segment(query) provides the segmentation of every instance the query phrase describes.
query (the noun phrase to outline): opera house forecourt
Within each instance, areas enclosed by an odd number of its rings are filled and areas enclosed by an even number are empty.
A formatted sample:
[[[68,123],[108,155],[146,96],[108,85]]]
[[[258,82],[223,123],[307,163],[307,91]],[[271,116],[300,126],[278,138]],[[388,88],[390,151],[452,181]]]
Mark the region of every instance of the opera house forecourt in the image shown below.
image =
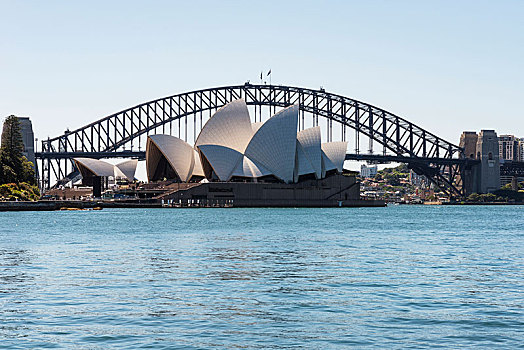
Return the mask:
[[[237,207],[276,206],[282,207],[325,206],[369,206],[382,205],[382,202],[360,200],[359,185],[354,175],[343,170],[347,142],[321,142],[321,131],[319,126],[297,132],[299,105],[294,105],[280,111],[264,122],[252,123],[245,100],[239,99],[225,105],[214,114],[203,127],[193,146],[174,136],[161,134],[148,136],[146,148],[146,165],[148,182],[172,180],[177,186],[160,198],[166,203],[184,205],[211,206],[222,204]]]

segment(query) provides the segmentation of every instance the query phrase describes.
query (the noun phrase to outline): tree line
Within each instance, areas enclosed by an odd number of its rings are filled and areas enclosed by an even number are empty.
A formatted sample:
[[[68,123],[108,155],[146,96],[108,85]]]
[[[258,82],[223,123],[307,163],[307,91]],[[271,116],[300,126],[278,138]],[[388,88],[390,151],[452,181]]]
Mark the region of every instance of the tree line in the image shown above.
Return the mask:
[[[10,115],[4,121],[1,137],[0,152],[0,199],[16,199],[31,200],[38,199],[39,194],[35,175],[34,166],[23,154],[24,150],[24,146],[21,131],[20,122],[16,116]]]

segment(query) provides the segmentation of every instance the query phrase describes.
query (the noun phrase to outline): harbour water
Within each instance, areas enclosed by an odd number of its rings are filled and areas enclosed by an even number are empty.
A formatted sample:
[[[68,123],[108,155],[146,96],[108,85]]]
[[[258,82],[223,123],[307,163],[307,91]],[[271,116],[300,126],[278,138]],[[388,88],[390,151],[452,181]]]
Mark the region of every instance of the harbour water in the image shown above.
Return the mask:
[[[348,347],[363,348],[524,348],[524,206],[391,206],[386,208],[273,209],[105,209],[101,211],[81,211],[0,213],[0,348],[132,349],[145,348],[165,349],[300,348],[323,349]]]

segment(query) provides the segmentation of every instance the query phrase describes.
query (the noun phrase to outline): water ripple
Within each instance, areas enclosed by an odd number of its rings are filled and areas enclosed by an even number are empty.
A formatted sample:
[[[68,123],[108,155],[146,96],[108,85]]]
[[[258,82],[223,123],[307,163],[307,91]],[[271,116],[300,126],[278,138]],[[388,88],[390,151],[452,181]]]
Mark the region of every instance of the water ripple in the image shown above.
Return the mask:
[[[159,349],[246,348],[252,349],[409,348],[523,348],[524,301],[524,222],[523,207],[460,207],[397,206],[388,208],[334,209],[215,209],[175,210],[117,209],[87,212],[21,213],[0,213],[0,349],[68,348],[83,349],[126,349],[149,348]]]

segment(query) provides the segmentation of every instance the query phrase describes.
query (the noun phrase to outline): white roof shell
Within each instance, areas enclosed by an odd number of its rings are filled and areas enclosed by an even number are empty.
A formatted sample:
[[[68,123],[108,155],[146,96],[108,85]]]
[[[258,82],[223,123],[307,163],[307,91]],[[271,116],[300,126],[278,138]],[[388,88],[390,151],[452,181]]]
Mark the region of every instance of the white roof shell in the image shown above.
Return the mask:
[[[111,164],[101,160],[89,158],[74,158],[75,163],[77,164],[77,168],[81,169],[80,165],[86,168],[90,171],[96,176],[107,177],[115,177],[115,166]],[[81,175],[84,176],[84,174]]]
[[[127,180],[127,178],[123,172],[115,165],[116,166],[113,166],[114,173],[114,177],[116,178],[120,178],[121,179],[126,178]]]
[[[230,148],[239,152],[244,152],[245,149],[253,135],[253,131],[249,114],[246,103],[243,99],[239,99],[227,104],[217,111],[207,122],[202,129],[195,143],[195,147],[202,145],[217,145]]]
[[[204,172],[199,154],[197,150],[194,150],[194,164],[192,174],[192,176],[200,176],[205,177],[205,173]]]
[[[298,116],[298,104],[285,109],[274,115],[261,126],[252,138],[247,147],[244,154],[252,160],[262,165],[274,175],[287,183],[293,182],[294,176],[296,149],[297,128]]]
[[[198,147],[213,169],[215,173],[221,181],[228,181],[231,177],[232,173],[236,166],[241,160],[243,156],[243,154],[231,148],[226,147],[219,145],[201,145]]]
[[[134,180],[138,161],[137,159],[130,159],[116,165],[115,168],[115,172],[118,168],[121,174],[119,174],[120,176],[125,177],[128,181],[132,181]]]
[[[252,126],[253,134],[257,132],[260,127],[265,123],[263,122],[254,122],[256,123],[252,123]]]
[[[152,151],[152,147],[156,147],[167,160],[182,182],[187,182],[191,178],[194,162],[194,151],[193,147],[184,141],[176,137],[169,135],[162,135],[150,135],[147,142],[146,151],[147,170],[148,178],[152,178],[160,159],[156,156],[152,156],[156,153]]]
[[[237,165],[234,171],[233,170],[232,176],[244,177],[249,178],[258,178],[264,176],[271,175],[271,172],[266,169],[261,165],[257,164],[247,157],[243,156],[241,161]]]
[[[322,174],[321,178],[324,178],[326,174],[326,172],[332,170],[337,169],[337,168],[326,155],[322,150]]]
[[[295,172],[294,181],[297,182],[300,175],[310,174],[315,173],[315,169],[313,168],[304,151],[302,146],[297,141],[296,148],[297,146],[296,155],[296,165]]]
[[[316,178],[319,179],[322,177],[322,163],[321,140],[321,131],[320,126],[316,126],[316,127],[305,129],[297,133],[297,142],[301,147],[314,170]]]
[[[335,166],[339,172],[342,172],[347,149],[347,142],[328,142],[321,145],[323,153],[331,162]],[[325,170],[330,170],[329,168]]]

